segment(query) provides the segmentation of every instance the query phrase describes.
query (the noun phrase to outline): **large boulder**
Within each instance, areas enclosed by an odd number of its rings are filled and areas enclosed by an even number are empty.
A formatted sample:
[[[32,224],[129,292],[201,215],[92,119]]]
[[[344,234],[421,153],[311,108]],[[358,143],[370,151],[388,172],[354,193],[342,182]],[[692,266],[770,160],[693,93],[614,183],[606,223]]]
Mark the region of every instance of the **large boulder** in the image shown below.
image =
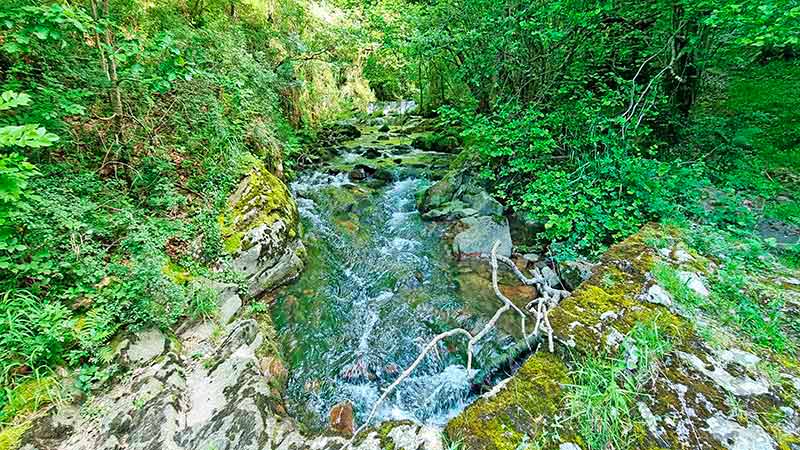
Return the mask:
[[[434,133],[415,137],[412,141],[411,145],[419,150],[444,153],[453,153],[458,151],[461,147],[461,142],[457,136],[452,134],[444,134]]]
[[[505,208],[466,174],[459,172],[451,172],[441,179],[418,194],[417,206],[425,219],[432,220],[450,220],[459,219],[471,215],[485,216],[502,215]]]
[[[510,257],[512,249],[512,243],[507,219],[503,217],[479,216],[481,217],[468,217],[461,220],[459,225],[465,228],[454,236],[452,246],[453,254],[459,259],[466,257],[473,257],[490,254],[496,241],[500,241],[497,253],[503,256]]]
[[[185,332],[187,357],[171,352],[151,365],[136,371],[107,392],[94,397],[90,406],[99,415],[79,415],[59,426],[66,431],[57,439],[42,440],[38,437],[47,433],[31,434],[23,437],[24,449],[114,450],[126,448],[146,450],[173,449],[261,450],[270,443],[282,440],[292,429],[292,424],[273,412],[280,399],[270,385],[270,380],[260,373],[256,355],[263,342],[263,337],[254,319],[235,323],[229,327],[219,346],[213,347],[210,337],[213,328],[200,323]],[[52,413],[57,418],[70,405],[58,405]],[[188,353],[206,355],[201,361],[191,357]],[[198,334],[203,336],[198,340],[193,339]]]
[[[347,121],[340,121],[333,124],[322,127],[317,134],[317,145],[328,146],[336,145],[349,140],[355,139],[361,136],[362,134],[358,127]]]
[[[225,251],[232,256],[234,268],[244,274],[248,284],[247,297],[256,297],[296,277],[302,271],[304,264],[302,259],[305,254],[305,249],[300,239],[300,228],[299,215],[296,203],[285,184],[262,166],[258,165],[251,172],[240,184],[234,194],[229,198],[227,210],[220,218]]]
[[[591,440],[596,442],[603,418],[585,418],[585,395],[604,399],[601,407],[616,408],[615,422],[620,429],[621,448],[654,449],[795,449],[800,441],[798,418],[800,380],[796,366],[768,351],[733,337],[706,315],[682,311],[657,282],[657,275],[667,267],[676,273],[712,271],[713,263],[698,256],[677,263],[647,244],[670,234],[660,226],[651,226],[611,248],[582,284],[548,313],[556,345],[552,354],[543,346],[521,366],[518,372],[468,407],[447,425],[446,433],[452,441],[463,441],[465,449],[502,450],[518,448],[519,442],[544,442],[547,449],[589,449]],[[627,392],[627,401],[610,403],[607,385],[597,392],[597,381],[603,379],[616,383]],[[699,330],[726,337],[709,342]],[[559,430],[555,439],[547,441],[554,429]]]

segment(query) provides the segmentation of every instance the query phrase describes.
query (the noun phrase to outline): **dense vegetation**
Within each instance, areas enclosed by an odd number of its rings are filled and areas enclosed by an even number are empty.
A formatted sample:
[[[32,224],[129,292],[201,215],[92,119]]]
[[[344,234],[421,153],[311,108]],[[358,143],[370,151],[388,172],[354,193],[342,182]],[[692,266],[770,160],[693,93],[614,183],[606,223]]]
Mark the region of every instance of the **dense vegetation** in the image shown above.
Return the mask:
[[[537,227],[539,245],[559,257],[594,256],[650,221],[665,220],[715,229],[728,240],[743,240],[797,267],[800,249],[757,235],[765,219],[800,227],[800,97],[800,4],[795,0],[758,2],[657,0],[649,2],[477,0],[339,0],[333,5],[302,0],[39,1],[5,0],[0,15],[0,395],[0,424],[21,411],[31,400],[26,384],[47,377],[56,366],[76,368],[80,390],[113,376],[110,339],[125,327],[171,327],[182,318],[207,314],[213,299],[195,279],[200,275],[236,280],[235,272],[210,268],[225,265],[217,218],[231,189],[256,159],[289,176],[312,150],[315,131],[322,125],[364,110],[368,100],[412,98],[465,145],[454,169],[473,172],[510,211]],[[745,320],[740,326],[777,351],[790,350],[783,331]],[[739,274],[729,274],[726,300],[742,306]],[[760,318],[764,306],[745,298]]]
[[[83,368],[78,383],[83,390],[113,374],[114,365],[98,372],[98,363],[109,360],[111,336],[128,325],[169,327],[182,317],[203,314],[214,301],[207,290],[189,281],[197,275],[236,277],[209,273],[209,266],[223,254],[217,217],[227,195],[256,158],[290,172],[298,146],[297,130],[320,123],[369,100],[369,91],[359,72],[357,46],[348,44],[348,23],[324,9],[312,10],[304,3],[168,2],[146,5],[135,2],[92,2],[8,1],[0,12],[0,93],[0,169],[0,293],[0,421],[15,414],[13,386],[29,378],[45,377],[55,365]]]
[[[387,43],[368,59],[365,72],[378,93],[401,91],[405,80],[417,81],[417,90],[403,93],[414,95],[425,109],[441,111],[450,122],[461,127],[471,161],[504,204],[543,223],[543,239],[567,243],[565,251],[595,252],[638,229],[642,223],[671,215],[680,204],[684,215],[704,215],[692,210],[713,182],[717,189],[744,188],[762,199],[790,186],[763,182],[762,171],[797,165],[798,130],[791,126],[796,106],[787,94],[797,88],[798,5],[794,2],[767,2],[760,5],[730,2],[590,2],[442,1],[397,11],[389,22],[377,21]],[[728,207],[734,209],[742,200],[727,196]],[[726,214],[722,221],[748,220]],[[779,205],[785,212],[797,206]]]

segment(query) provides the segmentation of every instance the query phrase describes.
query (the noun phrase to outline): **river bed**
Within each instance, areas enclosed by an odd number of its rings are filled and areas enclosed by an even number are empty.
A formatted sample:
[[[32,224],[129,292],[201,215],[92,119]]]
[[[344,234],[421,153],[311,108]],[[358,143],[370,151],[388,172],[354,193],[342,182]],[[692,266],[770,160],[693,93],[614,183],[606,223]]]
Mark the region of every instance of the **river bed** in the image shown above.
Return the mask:
[[[329,411],[339,402],[350,400],[357,419],[364,419],[385,388],[416,359],[422,348],[438,333],[456,326],[478,330],[499,306],[487,281],[454,262],[444,238],[445,226],[423,221],[415,207],[415,193],[430,182],[423,178],[401,176],[397,170],[392,181],[352,183],[346,173],[332,175],[314,172],[301,175],[292,185],[304,226],[304,237],[308,250],[308,267],[297,281],[279,293],[271,311],[290,373],[285,399],[290,414],[312,429],[321,430],[327,426]],[[372,424],[388,420],[408,420],[441,427],[475,398],[472,381],[465,367],[465,341],[459,338],[441,343],[380,407]],[[486,367],[517,343],[511,335],[495,330],[483,340],[476,359],[476,368]]]

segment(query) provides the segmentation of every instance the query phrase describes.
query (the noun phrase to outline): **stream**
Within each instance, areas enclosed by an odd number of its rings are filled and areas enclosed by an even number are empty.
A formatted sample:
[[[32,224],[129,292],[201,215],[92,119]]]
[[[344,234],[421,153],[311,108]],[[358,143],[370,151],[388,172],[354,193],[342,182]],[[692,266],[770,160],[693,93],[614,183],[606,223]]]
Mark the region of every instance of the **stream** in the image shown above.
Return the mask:
[[[308,253],[308,267],[297,281],[280,292],[271,311],[290,372],[285,401],[290,414],[315,431],[327,428],[329,411],[338,403],[348,399],[353,405],[358,424],[366,417],[385,388],[411,363],[434,335],[458,325],[476,331],[489,319],[499,305],[489,285],[474,268],[465,268],[454,261],[443,238],[444,226],[422,221],[415,207],[415,193],[430,182],[424,178],[411,175],[397,167],[392,180],[351,182],[346,172],[335,175],[314,172],[301,175],[291,186],[298,201]],[[442,342],[381,406],[371,424],[375,425],[387,420],[408,420],[441,427],[474,399],[473,385],[465,366],[465,339]],[[514,336],[495,330],[483,340],[475,358],[477,368],[489,366],[515,344]],[[351,161],[357,157],[350,152],[340,158]],[[418,160],[421,156],[417,150],[410,156]]]

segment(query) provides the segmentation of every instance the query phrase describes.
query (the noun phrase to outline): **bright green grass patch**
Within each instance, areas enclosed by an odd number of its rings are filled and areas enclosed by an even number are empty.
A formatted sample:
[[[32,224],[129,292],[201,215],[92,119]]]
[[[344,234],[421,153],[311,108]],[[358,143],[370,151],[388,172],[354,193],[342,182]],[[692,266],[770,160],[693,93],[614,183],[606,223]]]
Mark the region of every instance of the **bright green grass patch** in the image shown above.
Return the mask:
[[[20,440],[22,436],[32,425],[30,422],[26,422],[16,425],[10,425],[0,430],[0,450],[16,450],[20,445]]]
[[[635,430],[639,421],[633,410],[636,401],[642,394],[642,389],[657,374],[660,359],[671,350],[672,344],[653,322],[652,324],[637,324],[623,342],[620,354],[615,359],[602,356],[591,356],[577,364],[572,374],[575,384],[568,386],[567,401],[570,413],[570,421],[574,421],[579,434],[590,449],[599,450],[610,448],[630,448],[635,439]]]
[[[5,398],[5,403],[0,411],[0,423],[3,423],[17,416],[23,415],[34,411],[43,405],[58,399],[60,386],[57,380],[52,376],[46,376],[41,378],[31,377],[18,384],[15,388],[6,390],[4,394]]]
[[[783,330],[788,323],[781,311],[784,302],[780,296],[760,301],[759,293],[765,289],[749,277],[741,266],[735,263],[729,263],[709,277],[711,295],[707,298],[702,297],[693,291],[680,279],[676,270],[667,264],[657,263],[652,272],[657,282],[671,294],[678,305],[690,312],[700,310],[741,332],[756,344],[779,352],[794,351],[795,345]]]

